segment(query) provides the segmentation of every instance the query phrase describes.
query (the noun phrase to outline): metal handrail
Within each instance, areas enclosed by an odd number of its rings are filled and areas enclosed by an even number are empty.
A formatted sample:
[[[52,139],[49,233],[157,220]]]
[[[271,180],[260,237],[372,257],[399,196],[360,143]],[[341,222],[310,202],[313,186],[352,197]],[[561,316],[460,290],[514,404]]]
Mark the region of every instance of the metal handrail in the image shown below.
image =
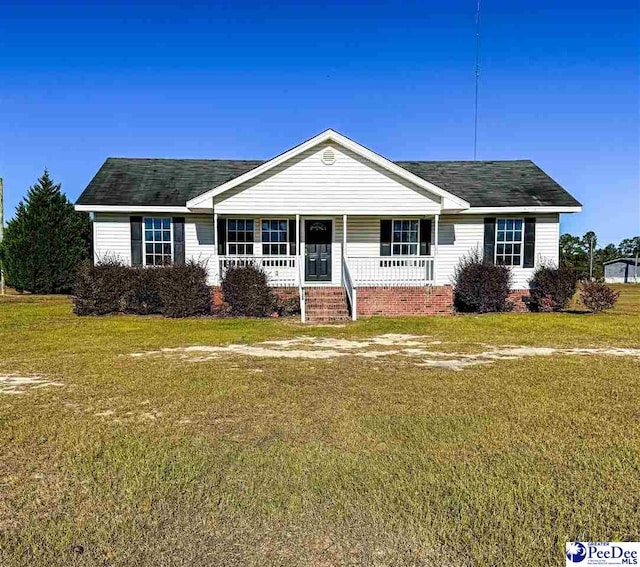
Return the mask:
[[[353,282],[350,272],[348,262],[348,257],[344,254],[342,263],[343,281],[345,289],[351,310],[351,317],[353,321],[357,321],[357,290]]]

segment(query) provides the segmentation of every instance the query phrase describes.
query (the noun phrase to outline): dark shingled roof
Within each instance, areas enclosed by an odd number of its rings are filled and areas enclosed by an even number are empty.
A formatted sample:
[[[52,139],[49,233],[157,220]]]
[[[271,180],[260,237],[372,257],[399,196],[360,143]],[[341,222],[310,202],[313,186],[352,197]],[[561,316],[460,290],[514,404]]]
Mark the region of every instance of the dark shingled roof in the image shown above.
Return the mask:
[[[470,203],[472,207],[542,206],[580,206],[579,202],[535,164],[529,160],[513,160],[509,161],[400,161],[395,163],[416,175],[461,198]]]
[[[169,159],[108,158],[79,198],[76,204],[85,205],[124,205],[147,206],[185,206],[187,201],[260,165],[265,162],[247,160]]]
[[[108,158],[77,201],[78,205],[185,206],[187,201],[236,177],[264,163],[264,161],[239,160],[156,159]],[[414,174],[469,202],[474,207],[533,206],[580,206],[579,202],[531,161],[527,160],[508,161],[400,161],[395,163]]]

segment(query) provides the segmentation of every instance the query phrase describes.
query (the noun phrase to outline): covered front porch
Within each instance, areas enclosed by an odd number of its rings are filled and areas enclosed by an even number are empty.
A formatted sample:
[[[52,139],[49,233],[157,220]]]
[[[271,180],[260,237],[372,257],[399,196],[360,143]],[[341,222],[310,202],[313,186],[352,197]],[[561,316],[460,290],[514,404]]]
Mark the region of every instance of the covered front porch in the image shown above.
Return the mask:
[[[363,287],[421,287],[434,285],[436,280],[439,215],[421,216],[321,215],[269,216],[251,215],[214,215],[216,255],[209,261],[211,285],[218,285],[226,270],[232,266],[256,265],[265,271],[273,287],[299,288],[304,321],[305,287],[344,287],[351,317],[355,320],[357,312],[357,289]]]
[[[343,255],[342,262],[355,287],[374,286],[400,286],[404,287],[434,285],[434,273],[435,257],[399,257],[377,256],[367,257],[363,256],[351,257]],[[221,276],[228,267],[235,266],[255,265],[266,272],[273,287],[294,287],[300,284],[304,287],[326,285],[321,281],[309,278],[307,269],[300,269],[305,263],[298,255],[289,257],[278,257],[258,255],[244,256],[222,256],[218,258],[218,272]],[[340,285],[344,284],[345,273],[341,270]],[[333,280],[328,281],[333,286]]]

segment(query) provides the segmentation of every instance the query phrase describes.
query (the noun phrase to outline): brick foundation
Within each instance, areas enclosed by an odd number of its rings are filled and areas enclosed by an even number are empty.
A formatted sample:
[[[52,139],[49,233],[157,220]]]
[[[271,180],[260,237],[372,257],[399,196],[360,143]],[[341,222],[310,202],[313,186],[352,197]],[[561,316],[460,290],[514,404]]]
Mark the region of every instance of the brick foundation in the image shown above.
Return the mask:
[[[211,304],[212,312],[216,312],[218,310],[227,306],[226,302],[224,300],[223,294],[220,286],[215,286],[211,288]],[[298,287],[276,287],[272,289],[276,295],[281,299],[288,299],[292,297],[298,297]]]
[[[519,290],[511,290],[511,291],[508,297],[508,301],[512,302],[514,306],[513,311],[519,313],[528,312],[528,308],[527,304],[522,299],[530,296],[530,289],[521,289]]]
[[[452,314],[453,290],[451,286],[433,286],[431,287],[358,287],[357,292],[357,305],[358,317],[367,317],[376,315],[387,316],[411,316],[441,314]]]
[[[358,317],[383,316],[449,315],[453,313],[453,287],[448,286],[414,287],[358,287],[357,292]],[[521,300],[529,295],[529,289],[511,290],[508,298],[514,305],[513,312],[528,312],[527,304]],[[212,295],[212,312],[226,306],[220,287],[213,287],[211,291]],[[298,287],[276,287],[273,292],[282,299],[286,299],[298,296]]]

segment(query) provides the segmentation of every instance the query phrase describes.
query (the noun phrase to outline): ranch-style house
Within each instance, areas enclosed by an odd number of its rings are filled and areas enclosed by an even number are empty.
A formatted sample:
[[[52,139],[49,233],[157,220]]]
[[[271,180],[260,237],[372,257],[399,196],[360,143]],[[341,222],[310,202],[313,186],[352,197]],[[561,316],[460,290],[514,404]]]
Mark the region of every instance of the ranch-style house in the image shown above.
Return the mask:
[[[94,219],[94,258],[117,257],[128,264],[149,266],[192,259],[206,263],[214,298],[221,300],[217,288],[227,266],[252,263],[266,270],[271,285],[282,295],[300,295],[303,322],[377,315],[406,315],[450,312],[452,303],[451,277],[460,258],[477,248],[486,261],[509,265],[513,272],[513,299],[517,307],[535,267],[541,263],[557,264],[559,257],[559,214],[581,212],[581,204],[531,161],[391,161],[335,131],[328,130],[266,161],[213,159],[148,159],[108,158],[76,202],[76,210],[92,212]]]

